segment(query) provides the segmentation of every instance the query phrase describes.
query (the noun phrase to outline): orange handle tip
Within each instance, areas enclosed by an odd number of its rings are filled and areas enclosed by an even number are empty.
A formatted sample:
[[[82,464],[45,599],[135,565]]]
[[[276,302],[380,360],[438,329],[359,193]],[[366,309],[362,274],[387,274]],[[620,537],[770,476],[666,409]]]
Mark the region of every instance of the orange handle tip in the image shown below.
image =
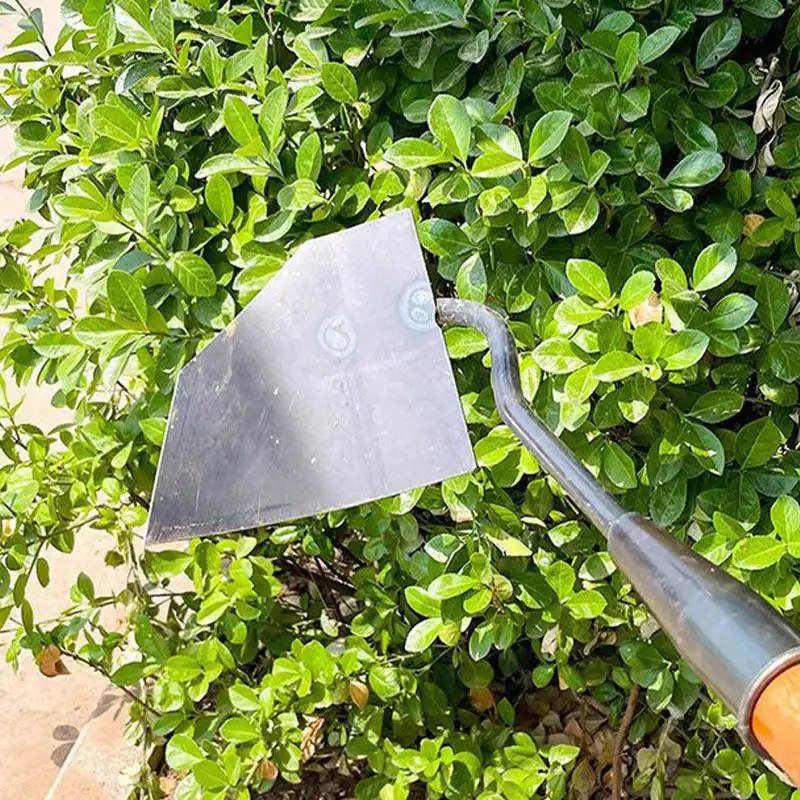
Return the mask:
[[[800,786],[800,663],[788,668],[776,676],[764,689],[755,703],[751,720],[751,729],[754,737],[770,756],[772,760],[796,785]]]

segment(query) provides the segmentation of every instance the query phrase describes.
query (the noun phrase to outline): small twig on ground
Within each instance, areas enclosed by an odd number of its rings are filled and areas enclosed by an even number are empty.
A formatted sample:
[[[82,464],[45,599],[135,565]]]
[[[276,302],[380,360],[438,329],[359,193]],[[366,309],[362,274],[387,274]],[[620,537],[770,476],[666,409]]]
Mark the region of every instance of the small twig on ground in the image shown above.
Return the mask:
[[[640,692],[640,686],[634,683],[631,687],[626,708],[617,733],[614,745],[613,766],[613,777],[612,796],[613,800],[622,800],[622,772],[621,767],[622,756],[629,730],[633,721]]]

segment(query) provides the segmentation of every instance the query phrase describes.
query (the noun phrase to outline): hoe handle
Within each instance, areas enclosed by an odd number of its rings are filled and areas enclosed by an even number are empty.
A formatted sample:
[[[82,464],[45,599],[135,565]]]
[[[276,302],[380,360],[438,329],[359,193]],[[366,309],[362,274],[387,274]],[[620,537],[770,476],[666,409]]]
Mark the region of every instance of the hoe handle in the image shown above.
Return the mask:
[[[521,391],[516,344],[505,319],[482,304],[456,299],[439,299],[436,306],[441,323],[476,328],[487,337],[491,356],[491,378],[498,412],[509,427],[608,540],[608,550],[691,667],[737,714],[740,733],[747,744],[800,786],[800,634],[760,596],[643,516],[625,511],[527,405]]]

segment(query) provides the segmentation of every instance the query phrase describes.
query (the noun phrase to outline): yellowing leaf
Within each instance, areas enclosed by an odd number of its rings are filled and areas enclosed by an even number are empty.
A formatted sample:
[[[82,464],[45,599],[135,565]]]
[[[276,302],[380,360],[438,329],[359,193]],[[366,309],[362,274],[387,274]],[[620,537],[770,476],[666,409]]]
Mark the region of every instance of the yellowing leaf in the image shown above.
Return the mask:
[[[368,702],[370,694],[369,687],[363,682],[356,680],[350,680],[348,684],[348,691],[351,701],[360,709],[365,708]]]
[[[491,689],[487,688],[471,688],[469,694],[470,702],[473,708],[479,712],[485,712],[495,707],[495,696]]]
[[[61,655],[61,650],[55,645],[47,645],[35,658],[38,667],[42,675],[50,678],[70,674],[69,670],[62,660]]]

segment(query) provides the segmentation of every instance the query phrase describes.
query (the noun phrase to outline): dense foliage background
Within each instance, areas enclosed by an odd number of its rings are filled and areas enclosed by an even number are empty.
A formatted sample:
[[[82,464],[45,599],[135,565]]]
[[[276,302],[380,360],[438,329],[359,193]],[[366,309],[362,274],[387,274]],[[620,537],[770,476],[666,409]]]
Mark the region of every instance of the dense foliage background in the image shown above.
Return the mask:
[[[0,482],[0,619],[11,663],[30,650],[51,675],[68,656],[90,663],[142,698],[133,708],[131,735],[164,744],[180,800],[237,798],[323,771],[353,785],[358,799],[401,800],[411,794],[487,800],[607,796],[614,764],[630,790],[656,798],[787,798],[790,793],[736,738],[733,718],[684,665],[604,551],[604,544],[500,422],[492,403],[482,337],[456,328],[447,337],[480,467],[474,474],[358,509],[226,539],[194,541],[186,551],[142,553],[139,541],[178,370],[260,290],[303,240],[403,208],[413,209],[437,292],[485,301],[509,315],[519,346],[526,391],[536,410],[628,508],[648,513],[798,621],[800,526],[796,441],[800,338],[794,319],[800,226],[794,203],[800,188],[800,18],[776,0],[585,0],[317,0],[279,1],[65,0],[63,32],[56,43],[43,42],[41,13],[2,3],[3,12],[20,14],[21,33],[5,56],[0,111],[14,132],[39,222],[23,221],[3,234],[0,279],[8,328],[0,350],[5,375],[54,386],[54,403],[74,410],[74,422],[49,432],[15,421],[15,408],[3,403]],[[83,574],[59,620],[36,620],[25,594],[30,584],[48,584],[48,553],[69,550],[86,524],[108,532],[107,564],[129,576],[121,594],[97,596],[90,576]],[[100,613],[109,605],[126,610],[122,630],[106,630]],[[137,792],[158,796],[155,776],[144,771]],[[66,283],[50,267],[69,263]]]

